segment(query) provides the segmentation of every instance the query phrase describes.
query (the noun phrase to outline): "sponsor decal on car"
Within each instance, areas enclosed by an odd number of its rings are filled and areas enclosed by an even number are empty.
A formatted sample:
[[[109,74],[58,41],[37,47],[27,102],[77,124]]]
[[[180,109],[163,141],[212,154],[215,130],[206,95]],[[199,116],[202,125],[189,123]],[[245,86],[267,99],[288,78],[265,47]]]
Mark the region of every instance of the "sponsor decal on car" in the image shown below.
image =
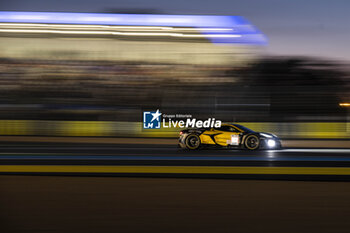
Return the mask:
[[[235,134],[233,134],[232,133],[231,138],[230,140],[227,140],[227,144],[230,145],[239,145],[239,141],[240,143],[239,138],[240,140],[239,135]]]

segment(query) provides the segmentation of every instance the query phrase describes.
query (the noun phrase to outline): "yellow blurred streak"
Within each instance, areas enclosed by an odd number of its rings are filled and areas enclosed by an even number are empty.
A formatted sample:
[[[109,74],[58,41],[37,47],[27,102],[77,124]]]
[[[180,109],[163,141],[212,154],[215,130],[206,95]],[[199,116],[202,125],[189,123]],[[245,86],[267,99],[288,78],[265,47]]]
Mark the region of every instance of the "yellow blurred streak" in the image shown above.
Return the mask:
[[[344,107],[350,107],[350,103],[339,103],[339,106]]]
[[[34,125],[32,121],[18,120],[0,120],[0,135],[29,135],[33,132],[29,129],[32,128],[30,127]]]
[[[112,130],[113,128],[110,122],[98,121],[64,121],[66,122],[61,122],[58,126],[59,130],[57,133],[62,136],[111,136],[113,132]]]
[[[202,166],[99,166],[77,165],[0,165],[0,173],[9,172],[57,173],[151,173],[155,174],[159,173],[166,174],[164,173],[173,174],[259,174],[292,175],[350,175],[350,168],[338,167],[224,167]]]

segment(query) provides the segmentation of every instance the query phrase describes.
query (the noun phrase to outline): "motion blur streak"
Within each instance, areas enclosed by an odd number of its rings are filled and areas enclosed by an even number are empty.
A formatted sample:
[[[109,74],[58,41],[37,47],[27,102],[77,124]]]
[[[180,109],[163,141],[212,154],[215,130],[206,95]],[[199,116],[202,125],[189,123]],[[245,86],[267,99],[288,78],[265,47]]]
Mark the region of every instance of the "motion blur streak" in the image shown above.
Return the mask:
[[[21,135],[63,136],[83,136],[108,137],[112,136],[125,137],[142,137],[155,138],[159,137],[170,138],[177,138],[180,128],[167,128],[156,130],[142,130],[142,122],[118,121],[80,121],[64,120],[66,121],[52,120],[48,121],[42,120],[0,120],[0,135]],[[350,139],[350,123],[344,122],[244,122],[245,126],[252,128],[258,131],[274,133],[284,138],[292,138],[327,139]],[[129,139],[130,144],[138,139]],[[157,140],[152,141],[157,145]],[[63,140],[57,138],[58,141]],[[41,139],[45,141],[46,139]],[[320,146],[325,146],[321,144]]]
[[[305,0],[283,1],[269,0],[271,4],[256,0],[242,2],[230,1],[148,1],[75,0],[71,1],[16,0],[1,2],[0,10],[12,7],[12,11],[0,11],[0,233],[159,233],[350,233],[350,60],[335,60],[330,57],[349,59],[348,6],[337,11],[335,1],[310,1],[311,12]],[[234,126],[225,126],[215,129],[181,129],[185,146],[194,150],[178,149],[180,129],[174,124],[190,119],[197,122],[214,119],[223,123],[238,123],[253,130],[240,130]],[[41,10],[102,10],[107,2],[119,8],[107,10],[101,13],[35,12]],[[159,2],[156,11],[141,10],[137,12],[120,8],[139,2],[146,6]],[[200,15],[200,7],[213,14],[234,12],[248,15]],[[206,148],[196,133],[202,133],[214,147]],[[167,7],[170,12],[151,14]],[[262,31],[249,21],[246,16],[261,26]],[[171,14],[193,11],[193,15]],[[218,148],[219,144],[237,146]],[[15,11],[16,6],[28,11]],[[224,2],[232,4],[226,10]],[[166,128],[171,121],[175,127]],[[160,129],[146,129],[148,125]]]
[[[9,23],[0,23],[0,26],[11,27],[22,27],[20,28],[37,27],[58,28],[102,28],[115,29],[136,30],[156,30],[177,31],[195,31],[199,30],[208,31],[232,31],[235,29],[229,28],[186,28],[176,27],[178,28],[170,27],[165,27],[143,26],[120,26],[98,25],[94,25],[72,24],[33,24],[25,23],[27,24]]]
[[[224,122],[239,122],[248,127],[258,131],[274,133],[283,139],[350,139],[349,112],[345,104],[349,102],[349,73],[344,62],[317,58],[281,57],[265,56],[263,52],[267,37],[247,20],[239,16],[154,15],[33,12],[0,12],[0,85],[0,135],[42,136],[146,137],[159,137],[176,138],[179,129],[142,130],[142,111],[160,109],[163,114],[189,114],[198,119],[216,118]]]
[[[343,107],[350,107],[350,103],[340,103],[339,105]]]
[[[230,38],[241,37],[241,35],[225,34],[227,35],[217,35],[213,34],[209,35],[196,35],[192,34],[170,33],[142,33],[120,32],[98,31],[71,31],[49,30],[27,30],[21,29],[23,30],[17,29],[0,29],[0,32],[4,32],[23,33],[47,33],[68,34],[95,34],[112,35],[116,35],[137,36],[163,36],[184,37],[214,37],[212,38],[219,37],[226,37]]]
[[[177,166],[96,166],[87,166],[81,165],[77,166],[69,165],[64,166],[48,165],[50,166],[40,165],[36,166],[30,165],[0,165],[0,172],[5,173],[9,172],[16,173],[23,173],[21,172],[30,173],[145,173],[174,174],[172,173],[181,174],[266,174],[289,175],[350,175],[350,168],[305,167],[217,167],[209,166],[211,167]]]

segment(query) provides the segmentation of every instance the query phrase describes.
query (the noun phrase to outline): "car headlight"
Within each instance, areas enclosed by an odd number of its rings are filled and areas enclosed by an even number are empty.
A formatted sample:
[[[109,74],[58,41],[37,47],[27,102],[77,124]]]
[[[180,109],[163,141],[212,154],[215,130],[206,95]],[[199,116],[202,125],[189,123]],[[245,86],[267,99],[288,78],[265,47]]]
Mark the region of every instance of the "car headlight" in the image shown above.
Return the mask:
[[[275,140],[269,139],[267,142],[268,147],[273,148],[271,147],[275,147],[276,143]]]
[[[268,135],[270,134],[260,133],[261,136],[268,138],[272,138],[274,136]]]

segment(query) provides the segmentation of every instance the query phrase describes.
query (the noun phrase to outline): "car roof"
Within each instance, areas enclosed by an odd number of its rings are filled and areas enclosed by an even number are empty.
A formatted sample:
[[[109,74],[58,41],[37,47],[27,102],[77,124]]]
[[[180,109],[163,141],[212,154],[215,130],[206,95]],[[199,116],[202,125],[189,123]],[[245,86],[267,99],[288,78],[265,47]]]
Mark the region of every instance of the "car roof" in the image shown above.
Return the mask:
[[[235,126],[233,124],[223,123],[225,124],[221,124],[221,126]]]
[[[220,125],[223,126],[230,126],[235,128],[239,130],[240,131],[245,132],[245,130],[237,126],[237,125],[241,126],[239,124],[231,123],[232,124],[226,123]]]

